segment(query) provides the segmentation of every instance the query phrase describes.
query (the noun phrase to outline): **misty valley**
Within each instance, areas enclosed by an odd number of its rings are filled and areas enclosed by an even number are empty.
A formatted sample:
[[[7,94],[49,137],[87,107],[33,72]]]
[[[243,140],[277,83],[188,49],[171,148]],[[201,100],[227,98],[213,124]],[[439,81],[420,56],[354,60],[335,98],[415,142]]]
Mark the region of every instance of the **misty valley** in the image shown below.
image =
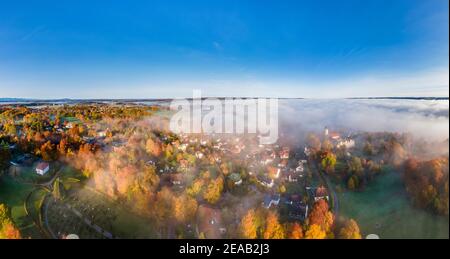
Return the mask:
[[[60,100],[47,102],[17,101],[0,102],[0,238],[107,239],[124,238],[181,239],[337,239],[388,238],[449,238],[449,103],[448,99],[433,99],[283,99],[278,102],[278,140],[272,144],[262,144],[254,133],[231,134],[175,133],[170,130],[170,118],[175,113],[167,100],[141,101]],[[197,248],[186,245],[186,253]]]

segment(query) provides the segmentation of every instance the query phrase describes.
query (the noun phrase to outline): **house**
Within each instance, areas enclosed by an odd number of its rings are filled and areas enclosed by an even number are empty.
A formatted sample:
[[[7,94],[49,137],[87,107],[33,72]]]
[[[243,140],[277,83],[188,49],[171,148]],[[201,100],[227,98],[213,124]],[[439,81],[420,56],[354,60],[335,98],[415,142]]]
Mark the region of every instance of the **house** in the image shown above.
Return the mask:
[[[293,182],[298,182],[299,175],[292,171],[286,171],[284,174],[284,180],[292,183]]]
[[[296,201],[291,201],[289,205],[288,206],[288,217],[294,220],[298,220],[303,221],[307,219],[308,215],[308,205],[304,202],[300,200],[294,200]]]
[[[152,160],[148,160],[145,164],[148,166],[152,166],[156,165],[155,161]]]
[[[304,221],[308,216],[308,208],[309,210],[308,204],[304,201],[300,195],[294,194],[287,198],[285,204],[287,205],[289,218],[293,220],[297,220]]]
[[[30,154],[24,154],[19,156],[10,162],[10,163],[14,165],[25,166],[30,166],[32,165],[34,161],[34,157]]]
[[[338,143],[336,145],[337,149],[338,148],[344,147],[348,149],[355,147],[355,141],[352,139],[348,138],[343,140],[338,141]]]
[[[288,164],[288,160],[286,159],[282,160],[279,164],[278,162],[278,167],[281,168],[286,168]]]
[[[222,238],[225,233],[226,233],[226,229],[223,223],[221,211],[219,209],[215,209],[204,205],[200,205],[197,213],[198,235],[202,234],[207,239],[217,239]]]
[[[82,138],[85,142],[90,144],[94,144],[96,140],[94,139],[96,138],[85,136],[82,137]]]
[[[269,209],[272,205],[277,206],[278,206],[279,203],[281,198],[280,194],[276,194],[272,195],[267,195],[264,197],[263,206],[264,208]]]
[[[184,183],[184,179],[183,174],[179,173],[174,173],[176,174],[170,174],[170,180],[171,184],[175,186],[179,186],[183,184]]]
[[[204,154],[202,152],[198,151],[194,153],[196,154],[195,155],[198,159],[202,159],[204,156]]]
[[[329,199],[329,198],[327,190],[325,187],[321,186],[322,187],[318,187],[315,191],[314,199],[315,201],[316,202],[322,199],[330,200]]]
[[[296,168],[295,171],[299,173],[303,173],[304,172],[304,168],[303,164],[299,164]]]
[[[280,152],[279,154],[281,159],[289,159],[289,152],[290,152],[289,148],[283,148]]]
[[[107,136],[107,132],[105,131],[99,131],[98,133],[97,131],[97,135],[99,138],[103,138]]]
[[[45,162],[41,162],[37,165],[36,169],[36,173],[40,175],[42,175],[46,174],[49,170],[50,169],[50,165],[47,163]]]
[[[274,184],[274,180],[264,175],[263,176],[259,176],[257,177],[257,181],[262,185],[268,188],[272,188]]]
[[[329,138],[336,141],[339,141],[341,138],[340,134],[336,132],[333,132],[329,133]]]

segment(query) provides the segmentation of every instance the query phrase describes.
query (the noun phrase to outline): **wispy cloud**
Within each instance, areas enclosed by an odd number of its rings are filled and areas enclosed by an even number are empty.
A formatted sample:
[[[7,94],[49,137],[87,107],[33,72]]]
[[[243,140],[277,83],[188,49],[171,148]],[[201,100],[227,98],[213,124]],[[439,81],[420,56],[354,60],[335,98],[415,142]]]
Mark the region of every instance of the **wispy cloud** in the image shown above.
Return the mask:
[[[46,26],[43,25],[35,27],[32,31],[31,31],[25,34],[19,41],[21,42],[26,41],[34,37],[38,34],[46,29]]]

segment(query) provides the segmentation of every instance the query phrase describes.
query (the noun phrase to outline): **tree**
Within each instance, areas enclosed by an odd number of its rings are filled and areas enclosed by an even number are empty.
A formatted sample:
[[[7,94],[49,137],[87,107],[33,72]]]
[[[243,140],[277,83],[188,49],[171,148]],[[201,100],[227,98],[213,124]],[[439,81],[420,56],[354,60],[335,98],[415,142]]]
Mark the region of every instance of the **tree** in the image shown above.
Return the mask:
[[[182,196],[175,197],[173,202],[174,206],[174,215],[176,220],[181,223],[185,223],[191,220],[195,217],[198,205],[196,200],[189,196],[185,194],[180,195]]]
[[[407,152],[401,144],[399,143],[394,139],[392,139],[389,143],[388,148],[389,154],[389,158],[391,162],[394,166],[399,166],[406,160],[407,156]]]
[[[204,180],[202,179],[196,179],[189,188],[188,187],[186,191],[190,196],[194,197],[198,195],[201,191],[203,188],[204,184]]]
[[[158,157],[160,156],[162,151],[161,149],[161,145],[159,142],[155,141],[150,137],[149,137],[146,142],[146,149],[147,153],[153,156]]]
[[[43,160],[48,161],[52,161],[56,159],[56,153],[54,149],[54,145],[49,141],[46,142],[46,143],[41,146],[40,151],[41,155]]]
[[[8,209],[5,204],[0,204],[0,239],[19,239],[21,238],[19,230],[17,229],[10,218]]]
[[[304,237],[303,230],[302,226],[299,223],[295,222],[295,223],[291,225],[289,231],[288,238],[293,239],[302,239]]]
[[[241,220],[240,227],[241,231],[241,235],[243,238],[250,239],[255,239],[258,237],[258,233],[259,221],[257,217],[256,212],[254,209],[250,209]]]
[[[344,225],[341,229],[339,233],[339,238],[344,239],[361,239],[361,236],[359,227],[355,220],[351,219],[349,220],[347,220]]]
[[[162,190],[157,193],[155,202],[153,205],[153,211],[158,224],[161,225],[168,220],[172,219],[173,215],[172,204],[173,199],[173,195],[169,188],[163,188]]]
[[[449,161],[447,157],[421,162],[415,159],[408,159],[405,164],[404,169],[404,178],[406,190],[411,197],[414,204],[419,207],[431,210],[438,214],[444,215],[448,215],[449,211],[449,190],[448,186],[449,178]]]
[[[368,156],[370,156],[374,155],[375,151],[374,153],[374,149],[371,143],[370,142],[366,142],[363,149],[364,153]]]
[[[3,143],[0,143],[0,176],[2,172],[9,167],[9,162],[12,156],[11,155],[11,151],[10,153],[9,147],[5,142],[1,142]]]
[[[350,190],[356,190],[354,189],[358,188],[359,184],[359,180],[357,176],[356,175],[352,175],[348,180],[347,184],[347,188]]]
[[[335,167],[336,163],[336,156],[331,152],[325,152],[322,154],[321,161],[321,167],[328,173],[334,172]]]
[[[348,166],[349,172],[355,174],[359,176],[361,176],[364,170],[361,159],[359,157],[353,156],[349,162],[348,161]]]
[[[4,130],[7,135],[11,135],[12,136],[16,135],[17,132],[16,127],[14,123],[14,121],[10,121],[12,122],[7,123],[3,126],[4,128]]]
[[[203,196],[205,200],[212,204],[214,204],[220,199],[223,188],[224,182],[223,184],[224,181],[222,177],[218,177],[218,178],[210,182],[205,191]]]
[[[65,155],[67,149],[68,143],[67,139],[66,138],[62,138],[58,145],[57,151],[58,149],[59,154],[64,155]]]
[[[334,222],[334,216],[329,210],[328,204],[323,198],[315,203],[311,212],[308,218],[309,222],[309,225],[317,225],[321,227],[327,233],[331,231],[331,228]]]
[[[305,235],[305,239],[325,239],[327,235],[325,231],[319,225],[313,224],[314,225],[310,225],[309,229],[306,231]]]
[[[285,237],[285,233],[283,228],[281,224],[279,223],[278,216],[275,212],[271,211],[269,211],[266,220],[266,225],[263,237],[265,238],[263,239],[284,239]]]

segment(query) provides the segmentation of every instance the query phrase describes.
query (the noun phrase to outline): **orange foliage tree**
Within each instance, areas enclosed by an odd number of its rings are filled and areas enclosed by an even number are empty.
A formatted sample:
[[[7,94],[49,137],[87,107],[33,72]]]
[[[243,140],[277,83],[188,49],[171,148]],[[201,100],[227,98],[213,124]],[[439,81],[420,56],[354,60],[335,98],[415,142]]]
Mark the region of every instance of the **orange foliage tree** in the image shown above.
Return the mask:
[[[314,225],[310,225],[308,230],[306,231],[305,235],[305,239],[325,239],[327,235],[327,234],[322,228],[322,227],[316,224],[312,224]]]
[[[0,204],[0,239],[17,239],[21,238],[19,230],[15,227],[9,216],[9,213],[7,208],[4,204]]]
[[[359,227],[355,220],[351,219],[349,220],[347,220],[344,225],[341,229],[339,233],[339,238],[344,239],[361,239],[361,236]]]
[[[334,222],[334,216],[329,210],[328,204],[326,200],[322,199],[315,203],[311,212],[308,218],[309,220],[309,225],[317,225],[321,227],[326,233],[330,232]]]
[[[302,226],[299,223],[295,222],[289,228],[288,238],[291,239],[302,239],[304,237],[303,230]]]
[[[269,211],[266,220],[266,225],[265,230],[263,235],[264,239],[284,239],[285,237],[285,233],[282,225],[279,223],[278,216],[275,212],[271,211]]]

